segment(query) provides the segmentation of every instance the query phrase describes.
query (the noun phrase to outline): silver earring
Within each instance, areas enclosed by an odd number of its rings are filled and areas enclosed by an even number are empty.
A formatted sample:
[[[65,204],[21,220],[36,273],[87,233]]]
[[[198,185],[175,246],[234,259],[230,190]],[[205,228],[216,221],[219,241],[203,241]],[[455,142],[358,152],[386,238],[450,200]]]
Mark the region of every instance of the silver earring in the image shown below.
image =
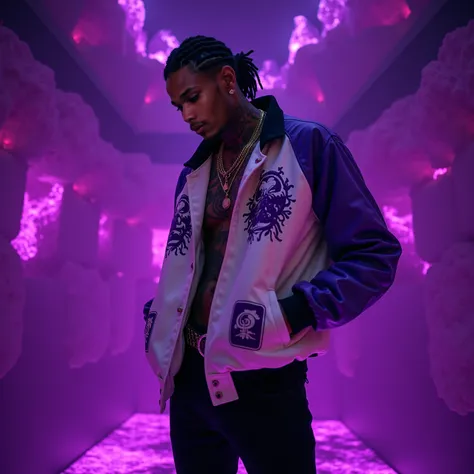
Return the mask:
[[[230,95],[232,95],[236,92],[235,91],[234,89],[230,89],[229,92]]]

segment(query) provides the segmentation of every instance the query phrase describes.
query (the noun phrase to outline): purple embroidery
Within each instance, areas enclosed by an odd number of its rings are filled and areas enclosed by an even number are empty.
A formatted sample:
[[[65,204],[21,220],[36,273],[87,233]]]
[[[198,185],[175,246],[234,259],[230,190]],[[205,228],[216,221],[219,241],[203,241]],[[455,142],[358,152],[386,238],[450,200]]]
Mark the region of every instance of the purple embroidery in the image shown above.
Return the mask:
[[[153,328],[157,314],[156,312],[152,312],[147,315],[145,319],[146,321],[144,332],[145,340],[145,352],[148,353],[149,351],[149,341]]]
[[[291,197],[290,190],[295,187],[290,184],[288,179],[284,177],[283,167],[279,167],[277,171],[263,171],[260,178],[258,188],[254,195],[247,204],[249,212],[243,215],[247,225],[245,229],[248,233],[248,242],[251,243],[255,241],[259,242],[264,237],[269,237],[272,242],[276,239],[281,242],[281,234],[286,221],[292,215],[292,205],[296,200]]]
[[[165,255],[166,258],[172,253],[177,256],[180,255],[185,256],[192,233],[189,199],[187,195],[182,195],[176,205],[176,210],[168,239]]]
[[[230,330],[230,342],[233,346],[251,350],[258,350],[261,348],[266,310],[265,306],[247,301],[237,301],[234,306]]]

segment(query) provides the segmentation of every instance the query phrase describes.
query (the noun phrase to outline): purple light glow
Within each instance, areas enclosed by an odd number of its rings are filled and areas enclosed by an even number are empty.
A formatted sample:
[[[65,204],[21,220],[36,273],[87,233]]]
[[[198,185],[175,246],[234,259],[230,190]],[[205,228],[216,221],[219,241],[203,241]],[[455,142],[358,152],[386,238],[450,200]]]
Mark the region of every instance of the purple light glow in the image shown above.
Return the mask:
[[[286,89],[286,73],[288,69],[288,63],[285,68],[280,68],[275,60],[264,60],[261,69],[260,67],[259,73],[261,81],[263,88],[267,90],[271,90],[277,88]]]
[[[420,269],[422,275],[425,275],[430,267],[430,264],[420,259],[417,254],[415,248],[415,238],[413,230],[413,218],[412,214],[400,215],[399,211],[394,207],[390,206],[383,206],[383,213],[389,228],[399,240],[403,247],[406,254],[410,256],[413,263],[413,266]]]
[[[438,168],[440,169],[436,169],[433,174],[433,179],[436,180],[441,176],[442,176],[448,172],[448,168]]]
[[[168,229],[153,229],[152,238],[152,245],[153,265],[161,267],[164,257],[167,242],[169,231]]]
[[[319,32],[309,21],[305,16],[298,16],[294,17],[294,28],[291,35],[289,43],[289,49],[288,64],[293,65],[297,51],[301,48],[306,45],[319,43]]]
[[[40,199],[30,199],[28,193],[25,193],[24,200],[24,204],[19,235],[12,241],[12,245],[16,250],[22,260],[26,261],[35,257],[38,251],[38,243],[41,238],[40,229],[50,223],[57,219],[61,205],[64,189],[62,185],[55,183],[48,195]]]
[[[398,211],[396,208],[389,206],[383,206],[383,213],[388,225],[393,233],[395,234],[402,244],[407,244],[411,245],[414,244],[414,236],[412,223],[414,217],[410,214],[400,216]]]
[[[110,238],[111,231],[110,226],[110,221],[107,215],[103,214],[102,214],[100,218],[99,225],[98,238],[99,236],[99,242],[104,245],[107,244]]]
[[[117,0],[118,3],[124,11],[126,16],[126,28],[128,32],[134,40],[137,53],[146,56],[146,43],[147,39],[143,30],[146,14],[145,6],[142,0]]]
[[[162,64],[165,65],[168,57],[173,49],[177,48],[180,44],[176,37],[168,30],[161,30],[150,40],[148,48],[148,58],[156,60]]]
[[[146,16],[146,10],[142,0],[117,0],[118,4],[122,7],[126,15],[126,28],[128,32],[134,40],[136,52],[141,55],[157,61],[164,65],[168,57],[172,50],[180,45],[177,39],[169,30],[159,30],[149,43],[147,52],[147,39],[146,34],[143,30]]]
[[[415,238],[413,230],[413,218],[412,214],[400,215],[399,210],[392,206],[383,206],[382,210],[388,226],[391,231],[399,240],[403,247],[405,254],[410,256],[413,266],[420,270],[422,275],[425,275],[431,265],[420,259],[415,250]]]
[[[337,27],[341,22],[343,18],[346,8],[347,0],[321,0],[319,3],[319,7],[317,16],[323,25],[324,29],[323,32],[323,36],[329,31]]]
[[[414,266],[419,267],[423,275],[425,275],[431,265],[418,257],[415,248],[415,237],[413,229],[413,218],[412,214],[401,215],[398,209],[392,206],[383,206],[383,213],[388,226],[393,233],[400,241],[408,252],[413,258]],[[435,181],[450,170],[447,168],[434,169],[432,177]]]
[[[136,414],[100,443],[92,448],[62,474],[126,474],[138,473],[145,474],[175,474],[174,465],[169,435],[169,419],[167,415],[144,414]],[[313,427],[317,444],[317,457],[316,462],[319,474],[396,474],[393,470],[386,465],[339,421],[313,421]],[[238,474],[246,474],[245,468],[240,462]]]

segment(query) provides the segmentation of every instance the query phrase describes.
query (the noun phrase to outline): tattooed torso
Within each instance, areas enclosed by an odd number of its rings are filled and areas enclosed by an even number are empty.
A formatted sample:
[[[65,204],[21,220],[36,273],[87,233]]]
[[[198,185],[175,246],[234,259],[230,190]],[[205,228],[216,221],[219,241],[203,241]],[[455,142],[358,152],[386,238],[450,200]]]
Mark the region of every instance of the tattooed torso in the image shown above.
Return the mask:
[[[232,185],[229,195],[232,203],[230,209],[223,209],[222,202],[225,196],[220,183],[216,168],[215,160],[213,157],[208,188],[202,234],[202,239],[204,247],[204,268],[198,286],[191,310],[190,321],[199,327],[207,327],[213,297],[226,249],[233,207],[245,167],[245,163],[241,168]]]
[[[229,195],[232,205],[227,209],[223,208],[222,203],[225,196],[220,183],[216,167],[216,156],[212,160],[202,231],[202,239],[204,247],[204,267],[193,302],[190,315],[190,323],[202,328],[207,327],[212,301],[226,250],[231,218],[240,183],[248,160],[243,163],[232,184]],[[242,108],[236,111],[235,118],[229,126],[230,133],[223,133],[223,139],[226,144],[226,148],[223,155],[224,168],[229,169],[231,165],[238,156],[244,146],[250,139],[260,117],[259,111],[245,103]]]

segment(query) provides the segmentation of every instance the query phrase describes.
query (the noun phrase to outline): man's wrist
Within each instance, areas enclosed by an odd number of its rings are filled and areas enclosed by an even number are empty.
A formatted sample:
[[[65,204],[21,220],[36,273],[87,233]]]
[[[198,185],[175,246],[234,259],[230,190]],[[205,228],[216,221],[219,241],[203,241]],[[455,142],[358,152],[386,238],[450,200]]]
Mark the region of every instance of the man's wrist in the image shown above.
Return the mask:
[[[291,334],[294,335],[309,327],[316,329],[316,322],[314,314],[309,306],[305,296],[301,293],[298,292],[286,298],[279,300],[279,303],[286,320],[291,329]]]

